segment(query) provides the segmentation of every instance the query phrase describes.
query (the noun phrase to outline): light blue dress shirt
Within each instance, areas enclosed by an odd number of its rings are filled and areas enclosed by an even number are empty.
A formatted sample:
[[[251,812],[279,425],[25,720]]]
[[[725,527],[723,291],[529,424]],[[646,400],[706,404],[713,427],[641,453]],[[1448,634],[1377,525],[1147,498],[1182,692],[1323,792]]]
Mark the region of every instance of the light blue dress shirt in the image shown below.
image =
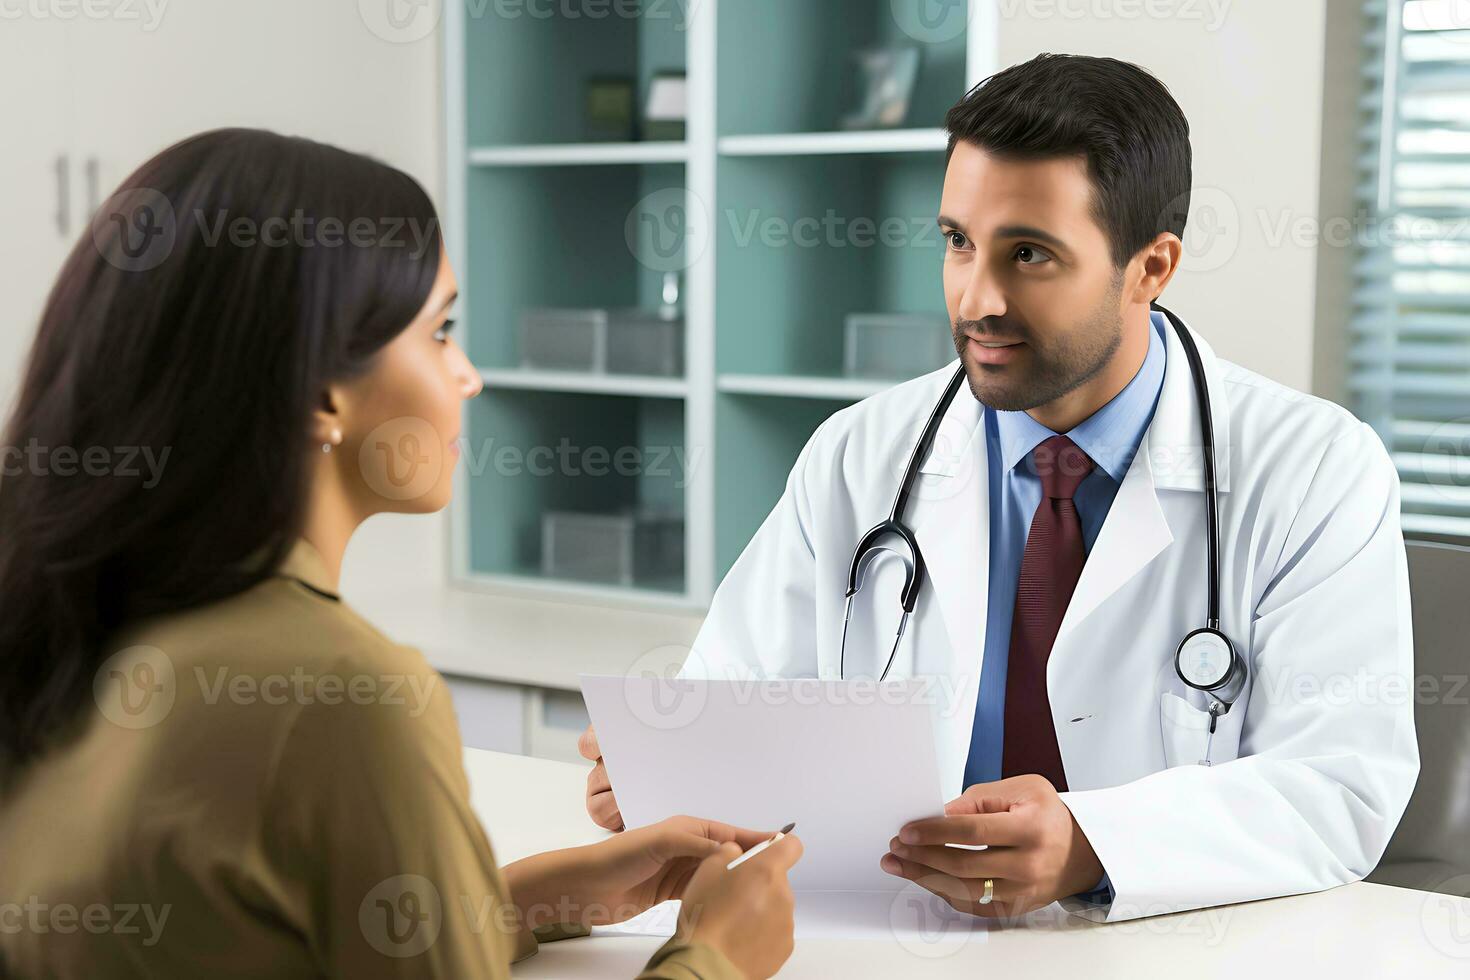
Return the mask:
[[[1032,450],[1056,433],[1024,413],[986,409],[984,413],[988,457],[990,546],[988,612],[980,686],[963,786],[1001,779],[1007,668],[1013,613],[1019,573],[1030,524],[1042,498],[1041,482],[1033,469]],[[1079,514],[1086,548],[1089,553],[1154,414],[1165,373],[1167,320],[1154,311],[1147,355],[1137,374],[1117,396],[1066,435],[1095,462],[1095,468],[1078,487],[1074,499]]]

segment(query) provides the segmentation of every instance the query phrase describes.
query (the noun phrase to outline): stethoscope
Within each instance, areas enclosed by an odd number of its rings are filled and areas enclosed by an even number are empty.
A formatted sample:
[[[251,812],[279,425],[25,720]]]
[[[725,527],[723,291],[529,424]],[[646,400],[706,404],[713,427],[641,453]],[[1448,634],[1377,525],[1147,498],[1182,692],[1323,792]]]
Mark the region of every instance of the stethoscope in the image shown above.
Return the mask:
[[[1154,303],[1152,309],[1164,314],[1178,335],[1188,359],[1199,404],[1207,517],[1207,561],[1208,603],[1206,625],[1185,635],[1175,653],[1175,670],[1182,682],[1208,698],[1209,732],[1213,736],[1219,716],[1228,712],[1243,690],[1247,673],[1245,662],[1220,628],[1219,521],[1214,434],[1208,386],[1198,348],[1187,328],[1173,313]],[[906,570],[901,597],[902,613],[890,653],[879,681],[887,678],[925,578],[925,563],[914,532],[904,523],[903,516],[920,468],[935,440],[941,423],[966,375],[962,364],[950,379],[928,419],[908,461],[895,501],[887,519],[867,531],[857,543],[850,566],[839,660],[839,680],[845,676],[845,646],[854,602],[872,562],[883,553],[897,555]],[[897,538],[897,547],[878,543],[887,538]]]

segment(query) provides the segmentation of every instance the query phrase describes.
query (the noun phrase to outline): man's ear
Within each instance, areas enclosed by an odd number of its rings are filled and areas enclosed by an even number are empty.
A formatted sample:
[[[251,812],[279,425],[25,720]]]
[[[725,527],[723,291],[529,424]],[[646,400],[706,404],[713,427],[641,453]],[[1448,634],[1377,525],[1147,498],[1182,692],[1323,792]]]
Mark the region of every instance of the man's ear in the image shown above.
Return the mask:
[[[1179,237],[1169,232],[1161,232],[1147,245],[1136,254],[1133,260],[1139,270],[1139,277],[1129,297],[1129,301],[1146,306],[1162,294],[1177,270],[1182,256],[1182,243]]]
[[[319,445],[337,447],[343,443],[345,426],[339,408],[342,400],[338,391],[332,386],[320,393],[317,407],[313,412],[311,430],[313,440]]]

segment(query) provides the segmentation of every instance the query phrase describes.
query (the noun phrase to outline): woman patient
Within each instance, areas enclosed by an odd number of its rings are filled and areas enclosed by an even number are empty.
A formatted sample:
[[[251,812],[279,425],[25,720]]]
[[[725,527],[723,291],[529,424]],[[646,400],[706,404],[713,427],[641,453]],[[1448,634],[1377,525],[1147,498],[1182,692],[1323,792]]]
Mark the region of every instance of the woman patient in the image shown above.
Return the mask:
[[[356,527],[377,512],[437,512],[450,498],[462,406],[482,385],[451,333],[455,283],[430,199],[408,175],[357,154],[260,131],[228,130],[199,135],[160,154],[126,181],[70,256],[48,301],[0,453],[0,977],[502,977],[539,942],[579,935],[675,897],[683,900],[677,933],[641,974],[649,978],[769,977],[791,954],[793,904],[786,873],[802,851],[794,836],[731,871],[726,863],[770,834],[682,816],[586,847],[550,852],[500,867],[471,805],[448,688],[417,651],[389,642],[342,602],[336,590],[343,554]]]

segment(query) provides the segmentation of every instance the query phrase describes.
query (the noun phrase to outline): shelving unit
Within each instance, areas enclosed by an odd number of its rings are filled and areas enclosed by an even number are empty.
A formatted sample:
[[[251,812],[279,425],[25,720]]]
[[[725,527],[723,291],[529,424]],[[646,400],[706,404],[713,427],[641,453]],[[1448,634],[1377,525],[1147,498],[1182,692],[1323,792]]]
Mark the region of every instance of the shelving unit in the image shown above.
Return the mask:
[[[942,128],[855,132],[781,133],[723,137],[718,140],[718,152],[723,156],[776,156],[810,154],[833,154],[903,152],[932,153],[946,150],[948,133]]]
[[[596,19],[564,5],[510,17],[494,5],[445,5],[449,249],[460,279],[463,341],[487,388],[467,412],[467,444],[452,521],[453,578],[460,587],[573,601],[691,610],[702,607],[782,491],[788,470],[813,429],[832,413],[893,383],[842,376],[842,324],[854,312],[944,313],[940,283],[943,241],[934,224],[943,172],[943,112],[994,64],[996,10],[991,0],[972,0],[970,10],[941,8],[949,23],[925,21],[926,1],[840,0],[702,0],[697,4],[659,4],[634,18],[620,17],[618,4]],[[522,366],[517,324],[522,312],[541,307],[657,308],[667,272],[680,274],[686,370],[682,378],[538,370]],[[547,578],[541,571],[540,523],[547,511],[647,511],[684,520],[683,572],[671,578],[622,586]],[[685,71],[690,112],[683,141],[601,142],[583,124],[584,82],[595,75],[633,77],[640,108],[656,72]],[[843,131],[839,120],[857,104],[855,50],[899,43],[921,48],[921,68],[908,117],[899,129]],[[637,473],[585,465],[621,452],[641,453]]]
[[[746,374],[721,374],[717,382],[717,388],[721,393],[823,399],[837,401],[856,402],[893,385],[889,382],[859,378]]]
[[[488,146],[471,148],[467,154],[469,165],[478,167],[501,166],[548,166],[603,165],[643,163],[679,163],[688,160],[688,147],[685,142],[664,142],[509,146]]]
[[[688,394],[688,383],[682,378],[624,375],[591,375],[577,372],[528,369],[481,369],[480,374],[486,388],[501,390],[518,389],[522,390],[638,396],[654,398],[685,398]]]

